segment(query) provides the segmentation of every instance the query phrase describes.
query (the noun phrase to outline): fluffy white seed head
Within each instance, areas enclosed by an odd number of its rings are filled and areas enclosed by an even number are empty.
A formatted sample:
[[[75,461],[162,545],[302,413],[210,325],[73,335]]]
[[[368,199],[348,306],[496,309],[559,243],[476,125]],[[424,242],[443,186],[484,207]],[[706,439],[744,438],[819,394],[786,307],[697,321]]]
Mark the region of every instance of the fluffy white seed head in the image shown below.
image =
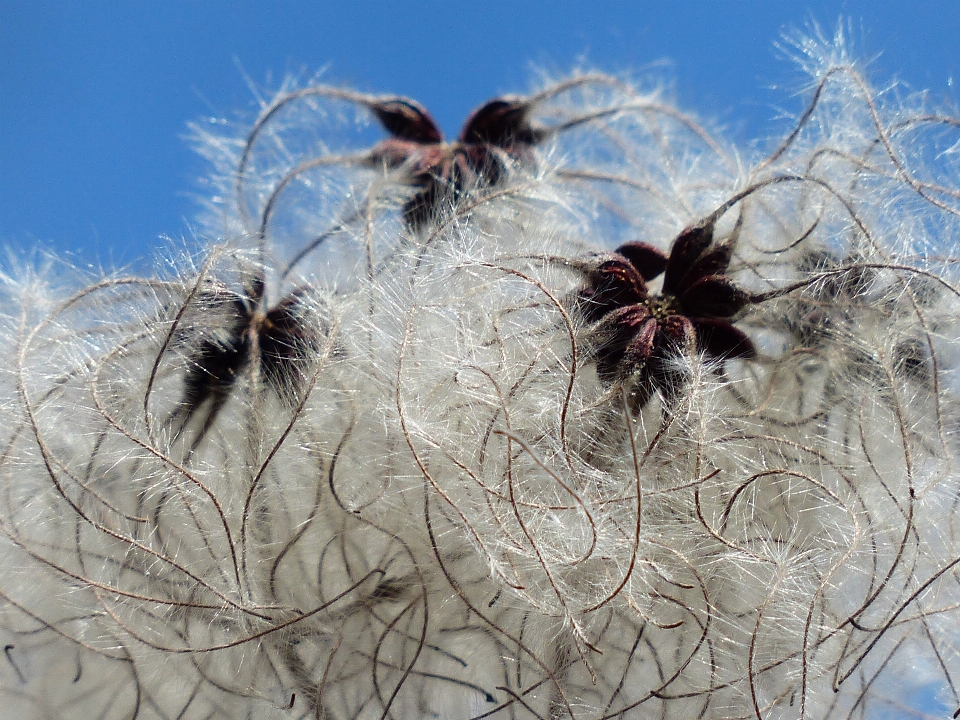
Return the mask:
[[[951,153],[958,121],[870,86],[841,46],[813,38],[796,42],[810,81],[807,108],[762,157],[736,151],[661,95],[603,75],[579,75],[547,85],[526,99],[529,120],[543,137],[526,153],[491,150],[503,165],[467,186],[443,185],[422,226],[410,223],[403,206],[418,189],[416,152],[395,167],[369,161],[381,134],[369,108],[384,99],[320,85],[284,86],[248,129],[195,133],[215,167],[204,230],[225,240],[166,276],[64,281],[60,270],[11,270],[3,279],[0,464],[0,592],[0,716],[29,718],[731,717],[794,718],[878,716],[957,705],[957,456],[959,291],[953,244],[960,192]],[[680,230],[700,224],[730,253],[722,274],[742,292],[742,309],[697,318],[678,289],[693,323],[724,317],[751,339],[755,352],[724,359],[702,342],[617,358],[614,376],[598,368],[639,330],[583,309],[599,268],[624,241],[645,241],[669,255]],[[648,295],[664,293],[664,277],[650,272]]]

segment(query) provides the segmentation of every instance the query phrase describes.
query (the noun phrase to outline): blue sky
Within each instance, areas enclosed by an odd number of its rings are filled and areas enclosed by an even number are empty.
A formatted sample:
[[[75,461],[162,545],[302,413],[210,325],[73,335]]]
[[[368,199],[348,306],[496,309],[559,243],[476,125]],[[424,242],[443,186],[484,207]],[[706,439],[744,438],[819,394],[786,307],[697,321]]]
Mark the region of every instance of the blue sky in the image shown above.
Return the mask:
[[[646,2],[624,0],[554,1],[404,2],[276,0],[258,3],[233,0],[103,1],[4,0],[0,12],[0,243],[22,251],[34,248],[72,254],[79,263],[130,264],[164,246],[161,236],[189,237],[199,183],[207,168],[183,140],[188,120],[256,111],[244,75],[273,87],[286,73],[327,69],[326,79],[373,92],[406,94],[423,102],[451,135],[471,108],[493,95],[529,89],[535,66],[565,72],[584,59],[589,67],[617,72],[653,68],[669,82],[681,107],[721,123],[738,143],[756,142],[784,128],[779,109],[796,110],[802,102],[793,94],[801,77],[774,47],[783,32],[817,21],[831,30],[842,16],[852,23],[854,45],[872,61],[871,78],[880,83],[896,77],[914,89],[928,89],[941,104],[957,104],[953,77],[960,81],[960,2],[926,0],[922,2],[749,0]]]

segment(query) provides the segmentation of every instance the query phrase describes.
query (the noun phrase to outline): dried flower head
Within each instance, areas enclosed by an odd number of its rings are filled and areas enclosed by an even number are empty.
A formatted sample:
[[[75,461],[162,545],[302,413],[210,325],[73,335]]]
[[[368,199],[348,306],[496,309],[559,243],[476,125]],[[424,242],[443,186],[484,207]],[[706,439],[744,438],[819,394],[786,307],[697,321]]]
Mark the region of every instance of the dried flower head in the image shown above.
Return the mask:
[[[378,144],[371,150],[371,161],[392,169],[406,169],[407,183],[416,188],[414,195],[403,204],[402,215],[406,224],[414,230],[420,229],[433,220],[441,208],[454,202],[468,191],[496,185],[508,176],[508,161],[529,160],[531,148],[543,140],[547,133],[533,128],[527,118],[532,108],[529,100],[499,98],[489,101],[473,112],[464,125],[457,142],[450,144],[444,143],[441,131],[425,109],[412,100],[399,98],[374,105],[372,109],[377,118],[393,137]]]
[[[700,353],[715,359],[755,357],[756,350],[748,337],[729,321],[749,303],[749,296],[723,275],[730,263],[732,248],[728,245],[713,246],[713,224],[685,229],[673,242],[669,257],[646,243],[629,243],[618,247],[613,258],[604,261],[589,274],[589,287],[579,293],[578,304],[587,322],[598,322],[597,371],[602,380],[632,381],[631,401],[634,408],[643,407],[654,392],[666,395],[681,391],[682,378],[673,377],[674,356]],[[646,283],[664,274],[661,292],[651,296]]]
[[[191,293],[172,326],[174,333],[182,336],[181,342],[192,345],[183,382],[183,395],[174,417],[177,422],[176,437],[180,434],[198,413],[203,411],[203,419],[193,441],[194,449],[213,424],[240,376],[247,373],[273,390],[279,398],[294,406],[299,402],[309,379],[312,362],[322,346],[323,326],[317,319],[307,317],[317,304],[307,302],[307,288],[297,288],[270,309],[264,308],[264,281],[257,276],[244,294],[233,294],[226,286],[214,284]],[[197,327],[177,333],[182,327],[183,315],[199,321]]]

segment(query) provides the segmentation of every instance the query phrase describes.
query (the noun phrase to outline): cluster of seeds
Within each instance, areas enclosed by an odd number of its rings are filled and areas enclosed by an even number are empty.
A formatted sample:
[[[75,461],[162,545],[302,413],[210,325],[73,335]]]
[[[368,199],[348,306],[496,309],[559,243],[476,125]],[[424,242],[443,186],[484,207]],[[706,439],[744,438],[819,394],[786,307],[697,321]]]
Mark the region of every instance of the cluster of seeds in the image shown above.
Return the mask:
[[[68,283],[57,272],[5,274],[0,441],[0,602],[0,716],[23,718],[662,718],[789,718],[942,716],[960,708],[958,449],[960,302],[953,234],[960,211],[960,182],[951,161],[958,121],[874,93],[837,45],[800,43],[812,79],[810,104],[769,155],[741,156],[663,98],[610,75],[578,75],[527,96],[499,97],[478,107],[452,143],[411,98],[370,96],[324,85],[283,89],[244,133],[196,136],[217,169],[204,223],[216,243],[166,277],[112,277]]]

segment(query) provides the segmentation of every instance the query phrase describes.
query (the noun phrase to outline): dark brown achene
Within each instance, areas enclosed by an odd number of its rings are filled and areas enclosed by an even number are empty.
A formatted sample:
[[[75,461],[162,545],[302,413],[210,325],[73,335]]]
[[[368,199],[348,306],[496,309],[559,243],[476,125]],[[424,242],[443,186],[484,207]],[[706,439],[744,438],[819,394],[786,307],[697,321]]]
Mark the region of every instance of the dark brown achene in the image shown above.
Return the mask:
[[[602,381],[629,383],[633,410],[643,407],[656,391],[667,398],[673,397],[684,380],[675,360],[677,356],[699,353],[718,360],[755,357],[756,351],[750,338],[729,321],[750,302],[750,296],[725,276],[731,257],[728,245],[713,246],[713,225],[686,228],[674,241],[669,256],[643,242],[626,243],[589,274],[589,285],[578,294],[578,307],[585,320],[595,324],[597,372]],[[661,274],[665,275],[660,294],[651,295],[646,284]]]
[[[295,290],[267,311],[263,306],[263,283],[258,278],[244,295],[212,290],[201,293],[199,304],[228,319],[222,327],[203,330],[198,344],[189,359],[181,402],[174,417],[179,419],[178,436],[203,407],[205,416],[192,442],[193,449],[200,443],[229,398],[233,387],[240,375],[250,369],[252,363],[257,363],[256,369],[266,386],[272,389],[280,399],[288,403],[296,402],[307,381],[306,367],[320,342],[318,332],[310,323],[304,289]]]
[[[468,191],[498,184],[506,176],[508,160],[520,161],[528,158],[530,149],[545,137],[545,132],[531,127],[528,116],[531,107],[527,101],[499,98],[489,101],[473,112],[464,125],[457,142],[446,143],[438,126],[426,110],[415,101],[405,98],[397,98],[372,105],[372,111],[391,137],[378,144],[372,151],[372,160],[394,170],[408,165],[410,174],[409,181],[416,193],[402,206],[405,224],[416,230],[428,224],[436,215],[442,201],[449,197],[455,199]]]

